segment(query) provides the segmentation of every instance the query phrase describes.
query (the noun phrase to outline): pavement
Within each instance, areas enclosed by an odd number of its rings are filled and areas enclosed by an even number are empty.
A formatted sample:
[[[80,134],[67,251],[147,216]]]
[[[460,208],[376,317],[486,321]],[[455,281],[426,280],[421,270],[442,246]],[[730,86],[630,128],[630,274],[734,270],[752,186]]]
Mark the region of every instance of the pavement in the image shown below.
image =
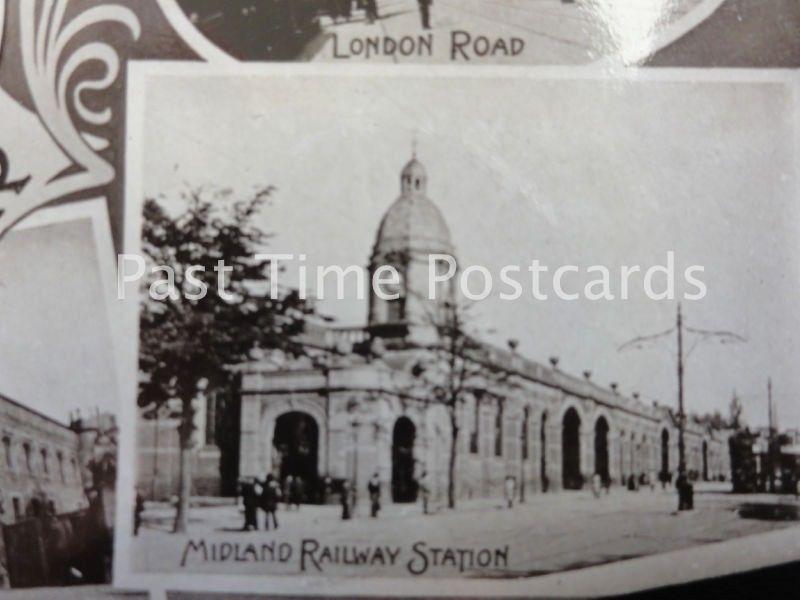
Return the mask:
[[[432,52],[415,52],[408,56],[371,52],[369,61],[392,62],[450,62],[453,56],[451,32],[458,30],[469,32],[473,40],[482,35],[490,40],[492,48],[499,38],[507,42],[514,36],[524,40],[524,51],[516,56],[507,56],[501,50],[483,57],[468,51],[470,61],[497,64],[586,64],[613,56],[640,56],[643,48],[649,51],[662,33],[678,28],[673,37],[681,34],[681,22],[686,21],[688,27],[698,24],[691,14],[708,15],[722,0],[673,0],[662,2],[651,0],[576,1],[548,0],[436,0],[431,8],[433,43]],[[380,18],[375,24],[368,23],[361,11],[355,11],[349,21],[322,18],[322,33],[307,46],[303,58],[310,60],[365,60],[366,46],[357,40],[388,36],[396,40],[406,36],[415,37],[428,34],[422,28],[416,0],[378,0]],[[467,62],[462,53],[457,52],[457,61]]]
[[[614,491],[597,499],[585,491],[532,495],[525,504],[506,509],[500,499],[462,501],[455,511],[441,509],[432,515],[422,515],[419,505],[387,505],[375,520],[366,515],[366,499],[362,500],[354,520],[342,521],[337,506],[303,506],[297,511],[280,510],[278,531],[241,532],[242,514],[235,504],[192,508],[189,535],[170,534],[171,508],[149,504],[143,528],[133,544],[134,569],[154,572],[255,573],[408,576],[412,564],[427,577],[457,576],[528,577],[592,566],[797,526],[798,501],[794,496],[734,495],[718,484],[698,484],[693,511],[676,513],[676,494],[671,490]],[[351,559],[358,552],[377,548],[397,550],[396,561]],[[474,563],[479,551],[506,553],[482,568]],[[262,554],[265,547],[285,549],[284,560]],[[202,551],[187,545],[189,541],[205,544]],[[448,547],[458,559],[443,560]]]

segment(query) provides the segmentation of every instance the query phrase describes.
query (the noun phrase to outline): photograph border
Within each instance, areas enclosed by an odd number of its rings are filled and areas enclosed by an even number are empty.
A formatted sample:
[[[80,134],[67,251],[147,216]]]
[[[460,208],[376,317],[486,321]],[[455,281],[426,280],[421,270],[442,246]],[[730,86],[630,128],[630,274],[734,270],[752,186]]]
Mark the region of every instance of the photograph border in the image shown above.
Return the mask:
[[[120,457],[117,487],[117,520],[115,525],[114,586],[126,588],[146,588],[157,594],[172,590],[210,592],[343,596],[385,595],[486,596],[569,596],[617,594],[726,575],[800,559],[800,526],[681,550],[541,576],[514,579],[310,576],[306,575],[238,575],[136,572],[132,570],[133,525],[136,449],[139,296],[135,294],[125,302],[120,337],[126,347],[122,350],[124,368],[119,377],[124,390],[120,412]],[[773,83],[787,85],[794,97],[794,133],[796,156],[800,150],[800,71],[789,69],[747,69],[669,68],[630,69],[605,66],[571,67],[489,66],[475,70],[453,65],[381,65],[359,64],[337,65],[329,63],[189,63],[177,61],[128,61],[127,82],[124,252],[139,253],[141,249],[144,94],[148,80],[161,76],[204,77],[260,76],[282,78],[294,76],[383,78],[401,81],[406,78],[492,79],[498,78],[565,81],[605,81],[618,85],[647,82],[690,82]],[[800,177],[800,164],[796,161],[796,183]]]

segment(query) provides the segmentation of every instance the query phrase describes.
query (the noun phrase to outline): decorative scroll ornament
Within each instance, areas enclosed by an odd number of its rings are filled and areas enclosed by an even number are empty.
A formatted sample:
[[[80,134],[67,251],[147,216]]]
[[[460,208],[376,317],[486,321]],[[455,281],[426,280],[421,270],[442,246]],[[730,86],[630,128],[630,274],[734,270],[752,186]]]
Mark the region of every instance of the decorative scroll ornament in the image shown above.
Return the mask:
[[[63,21],[69,0],[27,0],[19,3],[21,53],[24,72],[37,116],[51,138],[69,161],[68,167],[46,179],[35,176],[20,194],[14,194],[12,190],[0,192],[0,236],[27,215],[63,197],[105,186],[114,179],[115,169],[100,153],[108,147],[109,139],[87,132],[87,126],[104,126],[110,123],[113,114],[110,107],[95,109],[87,107],[82,96],[83,92],[107,90],[117,78],[121,63],[116,50],[107,43],[92,40],[65,53],[66,48],[78,34],[93,26],[115,22],[125,26],[136,41],[141,33],[139,20],[133,11],[120,5],[99,5],[84,10],[68,21]],[[99,61],[103,68],[103,75],[93,79],[84,77],[72,86],[73,77],[80,66]]]

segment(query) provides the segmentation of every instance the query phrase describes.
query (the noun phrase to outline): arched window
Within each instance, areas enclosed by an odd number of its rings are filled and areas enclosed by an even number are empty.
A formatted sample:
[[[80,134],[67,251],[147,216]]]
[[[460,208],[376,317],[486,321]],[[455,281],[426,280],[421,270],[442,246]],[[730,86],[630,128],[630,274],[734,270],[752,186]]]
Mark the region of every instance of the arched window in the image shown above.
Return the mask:
[[[43,475],[46,477],[49,476],[48,452],[46,448],[42,448],[40,451],[41,456],[42,468]]]
[[[529,459],[529,412],[529,407],[525,407],[523,413],[523,417],[521,429],[521,458],[523,461]]]
[[[33,470],[31,460],[31,448],[28,443],[24,443],[23,448],[24,458],[26,469],[29,474],[33,474]]]
[[[58,451],[56,454],[57,461],[60,479],[62,483],[66,483],[66,478],[64,468],[63,459],[63,455],[61,451]]]
[[[13,470],[13,462],[12,457],[11,442],[10,437],[4,436],[2,439],[3,448],[4,452],[6,469]]]
[[[499,457],[503,455],[503,430],[504,406],[502,401],[498,400],[496,413],[495,416],[495,456]]]
[[[473,399],[474,405],[472,429],[471,427],[469,446],[469,450],[471,454],[478,454],[479,450],[480,419],[480,396],[476,394]]]

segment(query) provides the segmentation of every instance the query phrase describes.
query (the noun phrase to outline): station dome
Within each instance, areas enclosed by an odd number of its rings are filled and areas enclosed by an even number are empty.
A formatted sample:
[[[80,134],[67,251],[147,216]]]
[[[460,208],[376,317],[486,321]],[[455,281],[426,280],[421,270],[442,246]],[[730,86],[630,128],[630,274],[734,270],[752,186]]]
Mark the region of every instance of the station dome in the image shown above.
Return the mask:
[[[381,221],[376,238],[373,255],[380,256],[398,252],[419,253],[446,253],[453,254],[450,232],[444,217],[438,208],[427,196],[427,173],[421,162],[414,157],[405,166],[401,172],[401,194],[390,207]]]

